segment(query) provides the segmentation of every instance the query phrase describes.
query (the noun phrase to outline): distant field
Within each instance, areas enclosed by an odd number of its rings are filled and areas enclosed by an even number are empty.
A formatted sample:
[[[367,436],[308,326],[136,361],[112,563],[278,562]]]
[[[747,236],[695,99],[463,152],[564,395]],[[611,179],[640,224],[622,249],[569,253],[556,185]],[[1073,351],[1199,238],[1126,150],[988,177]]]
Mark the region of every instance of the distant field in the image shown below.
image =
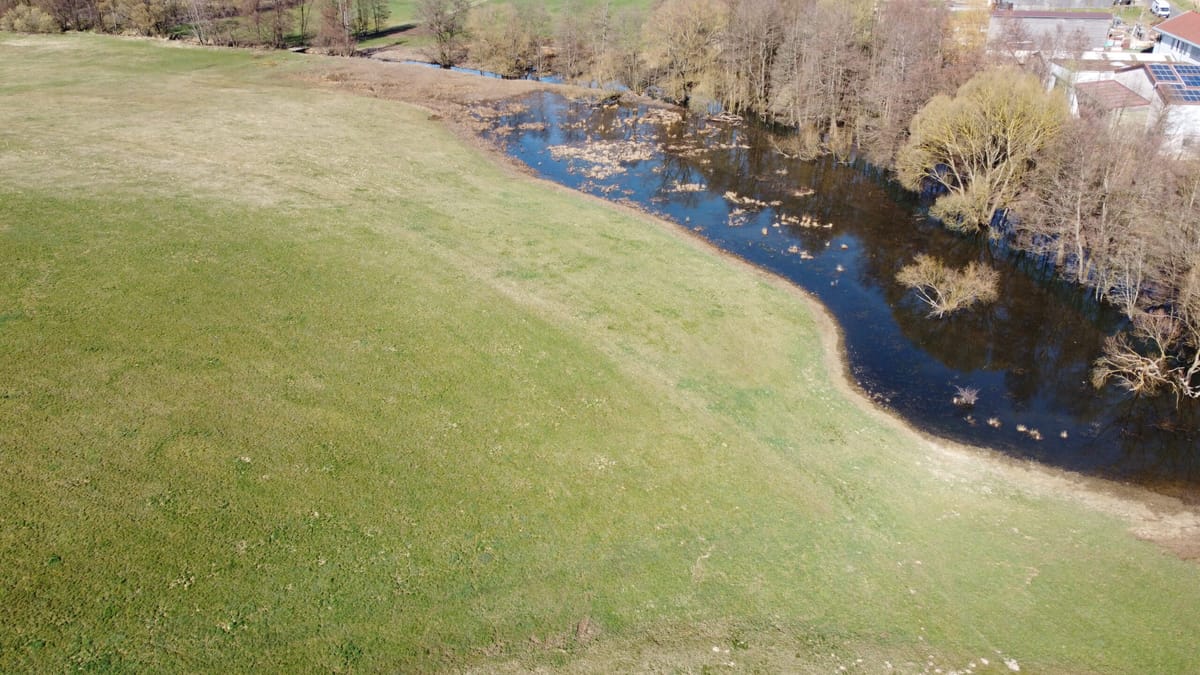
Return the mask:
[[[818,322],[799,296],[651,221],[503,170],[412,106],[315,88],[290,76],[326,62],[284,53],[224,51],[87,35],[0,36],[0,570],[0,671],[296,672],[566,669],[591,672],[699,671],[1008,672],[1007,658],[1026,672],[1172,673],[1194,670],[1200,627],[1200,568],[1128,535],[1126,522],[1084,508],[1021,472],[939,449],[866,412],[831,381]]]
[[[388,21],[389,26],[379,35],[370,37],[359,42],[359,49],[370,49],[398,45],[420,48],[431,43],[430,37],[417,30],[400,31],[401,27],[420,23],[417,0],[389,0],[390,15]],[[542,5],[552,18],[559,16],[569,8],[574,11],[588,12],[606,3],[616,12],[628,7],[650,7],[652,3],[648,0],[500,0],[519,5]],[[473,4],[478,5],[498,0],[484,0]]]

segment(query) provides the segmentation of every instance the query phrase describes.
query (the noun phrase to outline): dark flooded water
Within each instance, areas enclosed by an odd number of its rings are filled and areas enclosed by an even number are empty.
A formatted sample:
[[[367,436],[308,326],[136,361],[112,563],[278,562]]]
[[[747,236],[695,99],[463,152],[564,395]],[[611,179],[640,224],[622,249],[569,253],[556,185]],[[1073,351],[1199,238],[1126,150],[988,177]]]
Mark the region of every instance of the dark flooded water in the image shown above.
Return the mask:
[[[819,297],[842,326],[852,374],[866,393],[928,432],[1065,468],[1132,482],[1192,500],[1200,500],[1200,406],[1186,403],[1177,411],[1172,397],[1138,401],[1112,387],[1098,391],[1090,385],[1089,369],[1105,337],[1122,327],[1121,316],[1090,301],[1085,291],[1048,279],[1032,260],[1000,250],[982,240],[954,235],[926,218],[919,200],[868,167],[846,165],[830,159],[803,161],[786,155],[787,139],[760,128],[682,117],[672,112],[626,106],[594,109],[591,105],[544,92],[523,100],[494,121],[490,137],[545,177],[578,189],[633,204],[685,226],[714,244],[791,281]],[[897,272],[920,252],[931,253],[956,269],[981,259],[1000,271],[1000,301],[941,319],[926,318],[926,308],[894,280]],[[978,402],[971,410],[954,405],[955,386],[978,388]]]

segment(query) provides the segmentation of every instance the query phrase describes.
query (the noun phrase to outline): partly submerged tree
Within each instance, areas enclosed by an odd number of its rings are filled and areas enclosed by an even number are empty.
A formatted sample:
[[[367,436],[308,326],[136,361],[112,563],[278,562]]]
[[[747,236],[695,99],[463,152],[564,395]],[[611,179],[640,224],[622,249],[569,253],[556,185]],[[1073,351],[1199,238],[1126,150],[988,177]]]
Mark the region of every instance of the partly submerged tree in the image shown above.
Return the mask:
[[[470,5],[469,0],[419,0],[416,8],[418,17],[433,37],[435,42],[426,53],[427,57],[444,68],[449,68],[459,62],[465,54],[466,23]]]
[[[998,297],[998,284],[999,274],[993,269],[972,261],[964,270],[953,270],[935,258],[926,254],[918,254],[913,263],[902,268],[895,278],[903,285],[914,290],[923,303],[930,307],[929,317],[940,318],[980,302],[985,303],[994,302]]]
[[[897,170],[900,180],[911,189],[922,189],[929,181],[945,188],[946,193],[938,198],[931,211],[949,227],[968,231],[987,228],[997,210],[1010,206],[1023,187],[1026,176],[1036,165],[1040,153],[1060,132],[1067,118],[1066,106],[1058,94],[1045,91],[1036,77],[1011,68],[996,68],[978,74],[960,88],[956,96],[935,96],[914,118],[910,127],[910,137],[897,156]]]

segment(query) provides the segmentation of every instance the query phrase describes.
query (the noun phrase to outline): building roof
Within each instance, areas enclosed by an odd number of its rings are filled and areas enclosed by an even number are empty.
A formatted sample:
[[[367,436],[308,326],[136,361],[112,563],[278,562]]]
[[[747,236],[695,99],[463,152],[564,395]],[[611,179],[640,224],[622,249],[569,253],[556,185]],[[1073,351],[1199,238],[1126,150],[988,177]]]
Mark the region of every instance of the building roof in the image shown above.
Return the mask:
[[[1113,61],[1079,61],[1073,60],[1061,59],[1053,61],[1054,64],[1066,70],[1077,72],[1114,72],[1129,68],[1130,64],[1125,62]]]
[[[1200,65],[1176,63],[1146,64],[1147,73],[1154,88],[1166,103],[1176,105],[1200,105]]]
[[[1055,58],[1051,60],[1053,65],[1063,69],[1075,72],[1118,72],[1132,68],[1138,68],[1144,63],[1158,63],[1171,61],[1170,57],[1164,54],[1160,54],[1133,52],[1099,52],[1091,51],[1068,58]]]
[[[1162,33],[1167,34],[1195,45],[1200,45],[1200,13],[1193,11],[1188,11],[1154,26],[1154,29]]]
[[[1150,105],[1150,101],[1114,79],[1097,81],[1080,83],[1076,85],[1076,92],[1090,103],[1104,110],[1110,110]]]
[[[1030,10],[999,10],[992,13],[992,18],[1007,19],[1057,19],[1080,20],[1097,20],[1112,21],[1112,15],[1106,12],[1077,12]]]

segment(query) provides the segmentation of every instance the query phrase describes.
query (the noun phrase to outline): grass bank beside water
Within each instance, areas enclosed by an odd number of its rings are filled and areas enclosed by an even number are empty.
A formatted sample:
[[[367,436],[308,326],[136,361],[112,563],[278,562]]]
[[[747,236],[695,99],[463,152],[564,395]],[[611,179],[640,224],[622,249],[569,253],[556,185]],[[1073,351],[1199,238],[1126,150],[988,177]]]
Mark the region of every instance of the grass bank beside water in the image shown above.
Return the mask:
[[[1007,659],[1029,672],[1185,672],[1194,668],[1200,628],[1200,569],[1128,534],[1126,522],[1025,484],[982,460],[947,454],[865,411],[836,385],[811,308],[796,294],[650,221],[505,170],[416,107],[314,87],[298,74],[324,62],[288,54],[208,50],[87,35],[35,37],[0,34],[0,568],[0,671],[396,671],[548,667],[586,671],[719,669],[1008,672]]]

